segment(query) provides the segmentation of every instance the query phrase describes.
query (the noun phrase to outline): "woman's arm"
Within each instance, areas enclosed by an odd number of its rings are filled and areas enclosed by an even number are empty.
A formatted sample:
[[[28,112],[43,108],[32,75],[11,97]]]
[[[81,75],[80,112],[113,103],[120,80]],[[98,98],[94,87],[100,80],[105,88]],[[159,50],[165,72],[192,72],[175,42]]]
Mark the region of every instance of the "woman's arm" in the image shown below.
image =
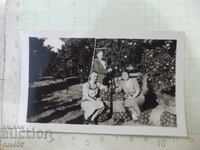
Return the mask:
[[[137,97],[140,92],[140,89],[139,84],[137,80],[138,79],[133,79],[132,81],[133,87],[135,90],[136,91],[134,95],[133,94],[133,98]]]
[[[89,91],[89,87],[87,83],[83,84],[83,99],[91,100],[95,100],[93,99],[92,98],[88,96]]]
[[[94,63],[94,70],[95,70],[99,73],[104,74],[108,73],[108,71],[102,67],[101,69],[100,65],[102,65],[96,61],[98,60],[95,60]]]
[[[122,80],[119,86],[119,88],[118,86],[115,90],[115,92],[121,92],[123,89],[123,82]]]
[[[101,90],[104,90],[102,89],[107,90],[107,86],[103,85],[104,84],[97,83],[98,88]]]

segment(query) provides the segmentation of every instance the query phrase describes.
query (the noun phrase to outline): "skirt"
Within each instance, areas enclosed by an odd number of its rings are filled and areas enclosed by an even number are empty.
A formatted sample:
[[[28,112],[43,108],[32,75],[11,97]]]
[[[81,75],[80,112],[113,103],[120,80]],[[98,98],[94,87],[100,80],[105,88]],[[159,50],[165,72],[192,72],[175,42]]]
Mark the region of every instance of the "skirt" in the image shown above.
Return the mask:
[[[81,101],[81,108],[83,109],[85,113],[85,117],[87,118],[94,113],[95,110],[99,109],[104,108],[104,103],[102,101],[94,100],[90,100],[84,99],[82,100]]]
[[[144,95],[142,94],[140,94],[140,95],[134,98],[130,97],[126,97],[124,102],[124,106],[127,107],[131,107],[137,105],[142,105],[144,103],[145,99]]]

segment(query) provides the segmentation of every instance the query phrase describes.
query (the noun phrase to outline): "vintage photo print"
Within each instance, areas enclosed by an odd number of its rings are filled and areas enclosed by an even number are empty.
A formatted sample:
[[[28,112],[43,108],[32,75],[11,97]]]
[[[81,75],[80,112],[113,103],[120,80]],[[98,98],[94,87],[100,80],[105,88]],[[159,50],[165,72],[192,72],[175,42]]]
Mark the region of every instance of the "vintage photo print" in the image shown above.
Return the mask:
[[[185,123],[184,105],[183,76],[184,33],[143,33],[115,34],[67,32],[21,32],[21,95],[20,104],[19,123],[28,126],[33,126],[39,129],[47,129],[58,132],[96,133],[107,134],[146,135],[183,136],[187,135]]]

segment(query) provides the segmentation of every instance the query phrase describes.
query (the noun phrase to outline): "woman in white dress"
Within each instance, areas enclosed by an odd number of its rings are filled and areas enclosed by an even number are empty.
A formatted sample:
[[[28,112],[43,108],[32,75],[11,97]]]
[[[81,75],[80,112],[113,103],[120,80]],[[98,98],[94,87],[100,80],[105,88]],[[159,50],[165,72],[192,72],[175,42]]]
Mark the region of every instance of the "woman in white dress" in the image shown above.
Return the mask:
[[[100,96],[100,90],[104,89],[107,90],[107,87],[99,83],[97,83],[98,76],[97,72],[93,71],[92,71],[89,77],[88,82],[87,82],[83,84],[83,96],[81,102],[81,106],[84,111],[84,116],[85,122],[86,124],[91,123],[98,123],[94,121],[103,111],[105,107],[103,102]]]

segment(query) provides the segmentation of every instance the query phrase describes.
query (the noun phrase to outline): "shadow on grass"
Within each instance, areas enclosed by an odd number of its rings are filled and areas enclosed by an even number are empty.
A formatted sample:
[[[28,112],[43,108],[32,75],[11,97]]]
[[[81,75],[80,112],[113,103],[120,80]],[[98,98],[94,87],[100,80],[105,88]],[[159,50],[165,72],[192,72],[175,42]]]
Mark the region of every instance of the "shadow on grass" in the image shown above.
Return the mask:
[[[66,120],[66,124],[84,124],[84,115],[80,115],[82,116],[78,116],[77,118],[67,121]]]
[[[42,118],[37,120],[37,122],[41,122],[40,121],[44,123],[46,122],[50,122],[52,120],[63,116],[67,113],[71,111],[72,111],[76,110],[81,109],[80,106],[80,99],[75,99],[71,102],[63,102],[65,103],[61,102],[62,103],[54,102],[48,102],[50,101],[46,102],[42,101],[37,103],[38,104],[30,105],[30,106],[28,110],[28,118],[33,117],[37,115],[39,115],[44,112],[47,112],[49,110],[53,110],[58,109],[64,107],[66,108],[66,112],[65,110],[58,110],[49,116]],[[45,108],[46,107],[48,108]],[[60,113],[62,114],[59,114]]]
[[[33,102],[35,100],[39,100],[43,98],[46,98],[49,93],[54,93],[52,92],[59,91],[65,89],[66,89],[70,86],[78,84],[80,84],[80,82],[78,78],[74,78],[70,79],[64,80],[62,82],[50,84],[49,85],[34,87],[29,87],[29,96],[28,98],[30,102]]]
[[[56,107],[58,103],[56,100],[59,98],[55,98],[53,99],[52,99],[48,101],[40,101],[36,103],[28,103],[28,107],[27,118],[33,117],[42,113],[46,111],[47,110],[49,109],[44,109],[46,108],[44,107],[49,108],[49,106],[53,106]]]
[[[41,123],[48,123],[55,119],[56,119],[60,118],[64,116],[68,113],[72,111],[80,110],[81,108],[81,106],[79,105],[74,105],[70,107],[66,107],[65,109],[61,110],[57,110],[57,111],[53,113],[48,116],[41,118],[34,122]],[[68,105],[66,104],[62,106]]]

